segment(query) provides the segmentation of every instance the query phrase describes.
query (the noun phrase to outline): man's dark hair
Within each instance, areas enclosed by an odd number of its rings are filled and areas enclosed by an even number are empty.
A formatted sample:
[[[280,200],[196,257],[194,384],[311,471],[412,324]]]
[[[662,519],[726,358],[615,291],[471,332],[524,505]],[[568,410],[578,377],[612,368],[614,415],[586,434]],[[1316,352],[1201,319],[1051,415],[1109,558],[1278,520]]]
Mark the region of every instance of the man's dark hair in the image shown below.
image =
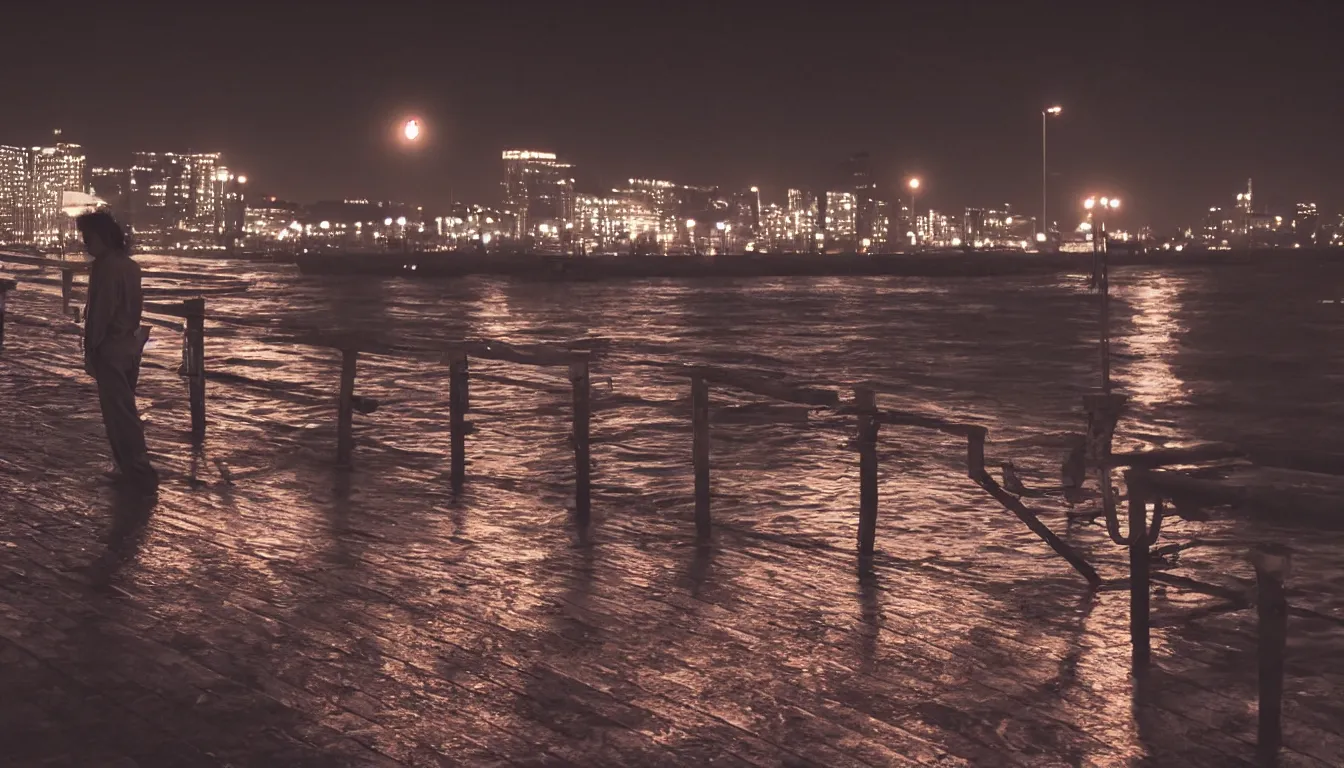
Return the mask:
[[[76,225],[81,234],[86,237],[90,233],[96,234],[102,241],[112,248],[124,251],[127,246],[125,236],[121,227],[111,215],[104,211],[95,211],[79,215],[76,220]]]

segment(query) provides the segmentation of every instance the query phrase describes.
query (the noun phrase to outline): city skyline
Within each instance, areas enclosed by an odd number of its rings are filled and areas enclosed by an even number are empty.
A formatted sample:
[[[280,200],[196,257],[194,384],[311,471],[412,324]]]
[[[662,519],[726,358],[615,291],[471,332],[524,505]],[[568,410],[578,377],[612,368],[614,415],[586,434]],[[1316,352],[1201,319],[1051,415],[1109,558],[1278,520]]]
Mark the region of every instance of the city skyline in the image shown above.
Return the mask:
[[[101,34],[122,35],[204,22],[199,39],[153,34],[118,55],[117,78],[96,80],[81,62],[60,60],[10,84],[7,133],[24,142],[57,127],[100,146],[91,159],[160,147],[221,151],[239,168],[265,169],[265,188],[288,199],[311,200],[353,196],[420,201],[427,205],[496,198],[498,150],[512,146],[548,147],[579,167],[579,185],[598,189],[633,175],[726,187],[827,188],[852,152],[871,151],[878,186],[893,191],[907,174],[928,180],[920,196],[935,207],[1008,204],[1035,215],[1040,205],[1039,111],[1060,102],[1066,113],[1051,123],[1051,208],[1062,213],[1088,193],[1106,188],[1133,201],[1132,215],[1161,227],[1193,221],[1209,201],[1254,176],[1268,192],[1265,204],[1287,208],[1304,198],[1332,211],[1340,208],[1340,111],[1328,109],[1338,45],[1311,18],[1331,13],[1328,4],[1308,2],[1252,22],[1191,9],[1163,9],[1142,17],[1064,7],[1011,10],[954,3],[872,10],[860,26],[812,8],[745,3],[727,9],[691,4],[672,15],[629,6],[620,16],[601,3],[570,11],[543,6],[518,15],[482,7],[410,13],[316,14],[281,8],[268,10],[263,24],[245,12],[207,21],[193,10],[90,10]],[[164,63],[194,56],[218,60],[225,74],[217,87],[200,87],[188,69]],[[412,154],[392,140],[396,124],[407,113],[424,118],[424,146]],[[49,25],[32,24],[18,48],[46,46]]]

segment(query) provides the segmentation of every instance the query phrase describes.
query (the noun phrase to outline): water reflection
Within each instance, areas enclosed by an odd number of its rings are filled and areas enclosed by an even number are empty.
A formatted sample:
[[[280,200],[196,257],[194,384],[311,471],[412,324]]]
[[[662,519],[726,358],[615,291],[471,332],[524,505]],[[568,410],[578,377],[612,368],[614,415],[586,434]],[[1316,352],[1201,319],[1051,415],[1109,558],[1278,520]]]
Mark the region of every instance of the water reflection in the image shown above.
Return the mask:
[[[1173,407],[1185,404],[1187,392],[1186,384],[1176,373],[1171,365],[1180,337],[1186,330],[1179,319],[1187,286],[1183,276],[1152,273],[1134,276],[1124,284],[1119,296],[1130,308],[1130,329],[1124,334],[1122,351],[1126,359],[1119,368],[1122,373],[1118,382],[1134,404],[1149,408],[1158,406]]]

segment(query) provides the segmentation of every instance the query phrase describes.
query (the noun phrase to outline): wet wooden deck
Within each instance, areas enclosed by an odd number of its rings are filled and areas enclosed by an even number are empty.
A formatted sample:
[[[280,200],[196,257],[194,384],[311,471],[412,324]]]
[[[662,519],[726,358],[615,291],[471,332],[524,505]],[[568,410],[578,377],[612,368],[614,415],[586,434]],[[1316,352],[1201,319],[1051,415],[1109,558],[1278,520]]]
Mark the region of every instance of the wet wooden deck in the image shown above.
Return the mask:
[[[67,373],[72,360],[34,362],[0,355],[0,398],[5,402],[0,477],[0,764],[16,766],[741,765],[889,766],[1233,766],[1250,764],[1255,740],[1253,617],[1244,612],[1173,625],[1156,615],[1154,670],[1137,685],[1129,675],[1124,591],[1090,596],[1064,563],[1045,559],[1038,578],[1018,579],[1021,569],[962,569],[934,559],[902,559],[889,538],[874,577],[858,578],[850,550],[724,526],[712,550],[694,548],[689,503],[659,515],[635,514],[610,499],[596,504],[593,540],[577,542],[563,511],[565,493],[474,477],[464,502],[447,498],[443,477],[368,461],[343,484],[323,454],[284,461],[231,487],[205,465],[192,483],[180,399],[169,414],[151,408],[151,439],[169,476],[153,505],[117,496],[91,479],[107,461],[91,383]],[[1284,765],[1329,766],[1344,762],[1341,656],[1322,646],[1298,650],[1289,660]],[[178,381],[151,371],[145,385],[151,401]],[[211,426],[216,443],[252,439],[225,424]]]

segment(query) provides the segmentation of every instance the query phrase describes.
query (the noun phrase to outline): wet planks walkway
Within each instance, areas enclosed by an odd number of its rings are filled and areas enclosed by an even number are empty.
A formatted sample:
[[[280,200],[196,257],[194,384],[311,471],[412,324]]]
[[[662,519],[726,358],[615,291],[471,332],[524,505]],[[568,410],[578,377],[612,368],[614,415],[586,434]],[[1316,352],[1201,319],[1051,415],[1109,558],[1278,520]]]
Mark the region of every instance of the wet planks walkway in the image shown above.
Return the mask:
[[[1246,615],[1189,632],[1158,628],[1156,668],[1137,690],[1129,675],[1124,592],[1088,596],[1066,565],[1044,558],[1033,581],[947,567],[935,559],[901,560],[899,540],[886,539],[876,576],[859,579],[849,550],[724,526],[712,551],[693,547],[688,506],[639,514],[610,499],[598,503],[592,541],[577,542],[564,513],[565,485],[530,487],[473,475],[466,500],[449,500],[440,474],[368,458],[345,480],[330,469],[325,452],[295,452],[231,486],[204,464],[193,483],[177,381],[164,371],[146,372],[152,442],[169,477],[152,503],[119,496],[93,482],[106,458],[91,383],[70,373],[75,360],[26,358],[14,342],[0,361],[0,397],[5,403],[0,459],[0,764],[8,766],[394,766],[398,765],[751,766],[1027,766],[1092,765],[1233,766],[1247,764],[1254,752],[1253,635]],[[1343,754],[1338,696],[1327,678],[1306,692],[1290,663],[1286,765],[1333,766]],[[212,423],[212,441],[242,450],[257,435]]]

